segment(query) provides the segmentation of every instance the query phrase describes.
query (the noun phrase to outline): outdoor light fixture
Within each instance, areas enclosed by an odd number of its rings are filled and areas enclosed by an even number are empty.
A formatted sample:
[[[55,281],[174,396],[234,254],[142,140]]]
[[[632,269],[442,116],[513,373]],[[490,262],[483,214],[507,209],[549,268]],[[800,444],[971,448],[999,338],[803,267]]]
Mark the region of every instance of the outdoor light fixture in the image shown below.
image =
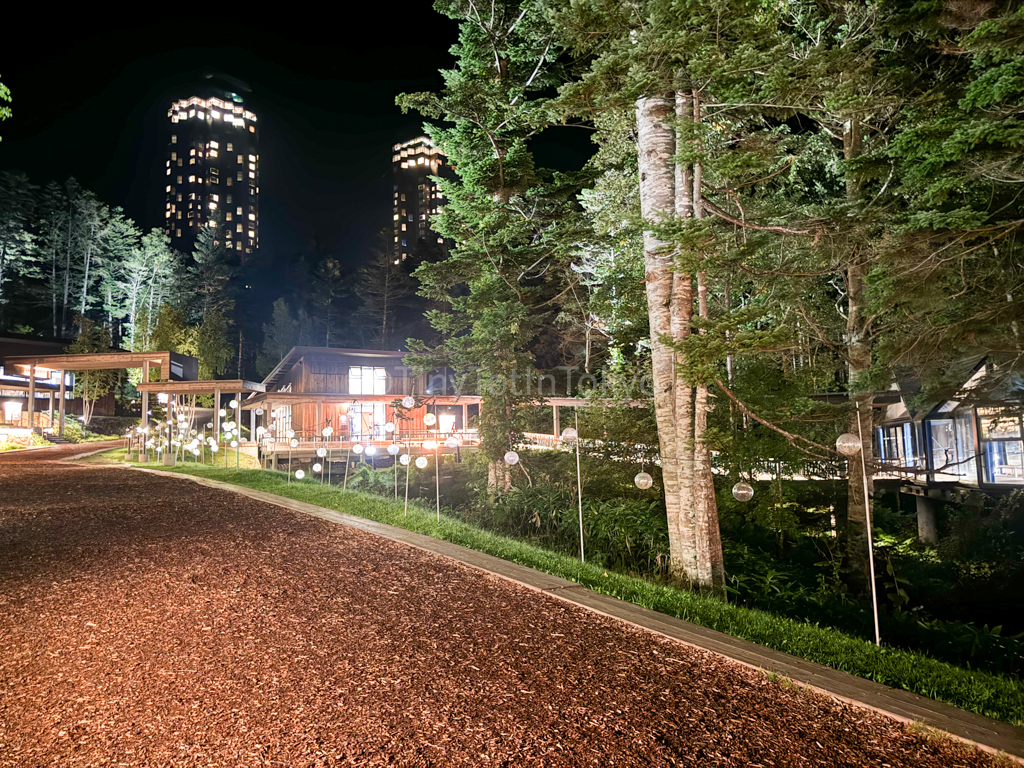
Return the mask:
[[[327,452],[326,448],[321,447],[317,449],[316,454],[318,457],[322,458],[326,456]]]
[[[264,414],[264,410],[261,408],[254,409],[257,416],[261,416]]]
[[[377,450],[375,446],[370,445],[366,447],[365,452],[366,455],[371,457],[375,455]]]
[[[305,472],[301,469],[295,471],[295,476],[297,480],[302,480],[305,476]]]
[[[238,401],[234,399],[232,399],[229,403],[229,407],[232,409],[236,409],[238,406]]]
[[[292,438],[289,443],[290,447],[293,448],[298,447],[299,443],[298,439],[294,438]]]
[[[750,501],[754,494],[754,490],[752,486],[746,482],[742,481],[735,484],[732,489],[732,494],[737,501],[744,502]]]
[[[423,443],[422,446],[425,450],[432,451],[437,449],[438,445],[435,441],[429,440]]]
[[[206,424],[206,428],[211,430],[215,427],[214,426],[212,422]]]
[[[222,408],[222,409],[219,410],[219,414],[222,418],[226,416],[226,410]]]
[[[395,430],[395,424],[392,422],[388,422],[384,424],[384,429],[386,433],[393,433]]]
[[[230,443],[230,447],[233,448],[237,448],[239,444],[236,440],[232,440]]]
[[[461,443],[458,438],[454,436],[450,436],[445,442],[445,446],[453,449],[459,447]]]
[[[389,455],[394,456],[398,454],[400,450],[400,446],[395,443],[391,443],[393,444],[388,445],[386,450]]]
[[[401,455],[399,458],[400,465],[407,466],[411,463],[411,458],[410,454],[406,453]]]
[[[416,459],[415,464],[417,468],[422,469],[426,468],[428,464],[428,460],[426,456],[421,456]]]
[[[651,475],[645,471],[642,471],[636,475],[634,479],[634,483],[637,488],[641,490],[647,490],[653,485],[653,479]]]
[[[322,429],[322,436],[327,437],[331,436],[333,433],[333,427],[329,426]]]
[[[353,445],[351,450],[358,455],[363,453],[364,448],[361,444],[357,444]]]
[[[321,472],[323,466],[319,463],[313,463],[312,468],[313,472],[317,473]]]
[[[290,429],[286,431],[286,437],[290,439],[295,437],[295,433],[294,430]]]
[[[413,408],[415,405],[415,398],[412,396],[407,396],[402,399],[401,403],[404,408],[409,409]]]
[[[861,449],[861,441],[858,436],[851,433],[843,433],[836,439],[836,450],[844,456],[849,457],[857,455]]]
[[[572,427],[566,427],[561,434],[561,439],[565,441],[570,442],[578,440],[578,433],[576,429]]]
[[[423,421],[426,426],[430,427],[435,425],[437,421],[436,415],[432,413],[428,413],[423,416]]]
[[[515,451],[510,450],[504,454],[504,462],[509,466],[514,466],[518,464],[520,460],[519,454]]]

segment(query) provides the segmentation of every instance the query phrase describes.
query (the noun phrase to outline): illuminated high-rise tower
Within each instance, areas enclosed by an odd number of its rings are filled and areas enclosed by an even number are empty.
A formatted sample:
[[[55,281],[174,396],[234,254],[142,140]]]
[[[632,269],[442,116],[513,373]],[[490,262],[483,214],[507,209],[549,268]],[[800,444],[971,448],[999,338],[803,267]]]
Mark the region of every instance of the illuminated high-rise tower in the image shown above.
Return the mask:
[[[446,176],[449,172],[444,156],[428,137],[421,136],[394,146],[393,165],[394,196],[393,201],[393,222],[395,253],[403,260],[408,260],[416,246],[432,242],[443,243],[442,239],[430,230],[429,217],[436,213],[445,200],[431,176]]]
[[[205,88],[202,95],[175,101],[167,112],[171,123],[166,168],[166,231],[174,248],[187,253],[191,251],[199,228],[219,223],[225,246],[236,252],[243,265],[251,260],[259,245],[259,161],[257,116],[243,106],[242,97],[235,92],[214,88]]]

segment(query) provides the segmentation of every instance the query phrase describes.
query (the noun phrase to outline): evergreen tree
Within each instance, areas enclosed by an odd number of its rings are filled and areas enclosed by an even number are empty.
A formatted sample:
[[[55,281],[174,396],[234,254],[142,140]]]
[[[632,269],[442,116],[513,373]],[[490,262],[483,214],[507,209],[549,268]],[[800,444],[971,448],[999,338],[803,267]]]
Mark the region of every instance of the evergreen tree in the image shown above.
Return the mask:
[[[404,306],[413,290],[412,281],[396,255],[391,230],[384,230],[380,233],[378,246],[372,251],[369,263],[358,274],[355,293],[361,302],[360,317],[368,328],[371,347],[379,349],[394,349],[401,344],[397,322],[399,310]]]
[[[34,237],[30,229],[35,197],[37,191],[24,175],[17,175],[4,171],[0,176],[0,328],[7,323],[7,309],[12,301],[4,287],[14,278],[25,276],[35,267]]]
[[[97,400],[113,391],[119,379],[119,370],[87,370],[74,372],[74,396],[82,399],[83,407],[83,425],[87,427],[91,420]],[[66,351],[71,354],[80,354],[106,352],[111,349],[111,339],[109,329],[102,325],[95,323],[87,317],[77,317],[75,323],[81,330]]]

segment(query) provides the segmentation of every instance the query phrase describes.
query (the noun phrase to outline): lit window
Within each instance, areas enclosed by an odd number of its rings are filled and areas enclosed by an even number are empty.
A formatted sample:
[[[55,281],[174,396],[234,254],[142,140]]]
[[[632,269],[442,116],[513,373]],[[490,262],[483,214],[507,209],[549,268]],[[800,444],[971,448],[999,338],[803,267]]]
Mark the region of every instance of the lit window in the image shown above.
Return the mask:
[[[169,168],[166,171],[166,175],[170,175],[171,172]]]
[[[170,159],[174,162],[177,158],[176,152],[171,152]]]
[[[249,238],[253,238],[255,235],[254,231],[252,230],[248,230],[248,236]]]
[[[189,181],[190,183],[194,183],[196,179],[197,178],[193,175],[189,176]]]
[[[219,202],[219,195],[214,194],[213,196],[212,194],[212,200]]]
[[[211,110],[211,117],[214,119],[220,119],[221,115],[220,111],[215,110]]]
[[[217,206],[218,205],[214,202],[210,202],[208,205],[209,208],[212,212],[212,210],[216,210]]]
[[[232,202],[232,195],[228,194],[226,197],[226,202],[227,204],[231,204]]]
[[[255,214],[251,213],[248,216],[248,217],[250,221],[254,221],[256,217],[255,218]]]
[[[236,231],[240,233],[243,232],[243,225],[242,223],[238,223],[236,227]]]
[[[243,164],[244,160],[243,155],[238,154],[240,155],[237,155],[237,163],[239,164]]]
[[[249,166],[249,170],[255,170],[255,163],[249,163],[248,168]]]
[[[177,184],[181,184],[183,182],[183,178],[180,174],[178,177],[177,175]]]
[[[199,111],[198,114],[198,118],[201,119],[205,119],[205,113],[201,111]]]
[[[171,137],[171,142],[172,144],[176,144],[177,142],[177,136],[174,134],[172,134]]]
[[[177,202],[181,202],[183,198],[182,197],[182,193],[178,193],[177,196]]]
[[[255,172],[251,171],[249,173],[250,180],[251,179],[255,178]]]
[[[216,141],[211,141],[209,146],[213,149],[219,149],[219,143]]]
[[[407,225],[404,223],[402,223],[401,227],[401,231],[407,231]]]
[[[244,176],[242,171],[237,172],[237,180],[239,181],[243,181]]]
[[[233,219],[233,214],[230,211],[226,212],[225,217],[226,221],[232,221]]]
[[[255,162],[256,158],[255,155],[250,154],[249,153],[248,158],[250,162]]]
[[[398,221],[399,219],[399,215],[397,214],[396,213],[393,217],[394,221]]]
[[[233,235],[234,234],[230,231],[227,231],[226,233],[226,237],[227,239],[231,239]]]
[[[233,178],[229,176],[228,178],[227,176],[226,182],[227,186],[232,186],[233,182]]]
[[[358,394],[381,395],[386,394],[386,370],[382,367],[358,366],[349,366],[349,394]]]
[[[165,192],[170,193],[172,188],[171,187],[170,185],[167,185],[165,189]]]
[[[255,132],[255,128],[252,126],[250,126],[249,129],[250,132],[253,133]]]
[[[236,250],[242,250],[242,241],[236,241]]]
[[[233,151],[233,144],[229,141],[226,145],[226,151],[231,152]]]
[[[218,157],[218,152],[215,150],[211,149],[208,154],[210,158],[214,158]]]
[[[183,219],[182,218],[182,211],[177,211],[176,214],[176,218],[179,220]],[[179,235],[180,237],[180,232]]]
[[[177,228],[176,231],[176,236],[180,238],[182,232],[180,228]],[[180,215],[179,213],[179,217],[180,219]]]

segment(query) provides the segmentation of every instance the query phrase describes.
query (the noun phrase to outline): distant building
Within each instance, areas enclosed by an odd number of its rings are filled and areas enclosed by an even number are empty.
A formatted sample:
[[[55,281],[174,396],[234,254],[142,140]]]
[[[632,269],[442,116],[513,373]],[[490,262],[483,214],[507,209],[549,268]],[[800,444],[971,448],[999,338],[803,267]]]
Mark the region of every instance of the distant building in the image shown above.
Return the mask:
[[[443,239],[431,231],[429,217],[437,213],[444,199],[436,183],[431,180],[430,176],[446,176],[449,172],[444,156],[428,137],[422,136],[394,145],[393,160],[393,180],[394,184],[393,213],[394,242],[396,257],[404,261],[411,257],[416,245],[431,243],[443,244]]]
[[[224,245],[236,252],[242,265],[250,261],[259,246],[259,161],[257,116],[243,106],[242,97],[233,92],[216,88],[204,88],[204,95],[175,101],[167,112],[171,123],[166,166],[166,187],[165,230],[174,248],[187,253],[191,251],[199,228],[218,222],[222,228]]]

